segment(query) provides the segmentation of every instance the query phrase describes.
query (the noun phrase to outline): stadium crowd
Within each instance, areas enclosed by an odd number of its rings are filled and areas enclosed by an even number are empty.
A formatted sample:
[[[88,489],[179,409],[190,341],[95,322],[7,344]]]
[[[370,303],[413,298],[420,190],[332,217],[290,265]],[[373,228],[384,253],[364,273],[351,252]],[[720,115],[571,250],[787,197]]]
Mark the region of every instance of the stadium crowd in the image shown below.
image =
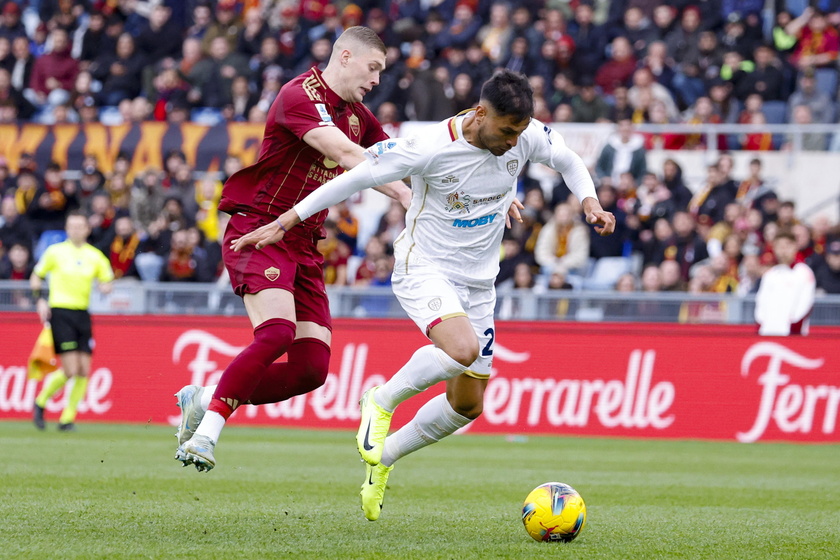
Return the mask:
[[[821,291],[840,294],[840,228],[825,217],[803,224],[792,202],[779,200],[757,157],[748,176],[734,178],[731,150],[789,149],[792,140],[765,133],[721,137],[713,147],[702,134],[638,134],[635,123],[836,123],[840,0],[777,0],[771,12],[762,0],[661,1],[657,0],[519,0],[360,0],[356,3],[297,0],[138,1],[6,0],[0,9],[0,125],[25,121],[49,124],[160,121],[179,124],[208,111],[223,121],[262,122],[281,85],[312,66],[325,66],[334,39],[348,26],[366,25],[378,32],[388,48],[388,67],[365,101],[388,130],[398,131],[401,121],[438,121],[475,105],[480,85],[499,67],[527,73],[535,92],[536,118],[546,122],[612,122],[617,124],[592,169],[601,203],[619,219],[616,235],[602,239],[581,222],[579,208],[560,177],[546,177],[544,169],[526,168],[520,179],[524,221],[506,233],[498,285],[547,290],[593,286],[632,291],[755,292],[763,271],[774,264],[771,243],[776,232],[789,229],[797,238],[800,259],[813,267]],[[224,179],[243,165],[235,153],[226,158],[221,178],[198,178],[182,152],[168,152],[163,169],[147,168],[133,177],[128,154],[120,154],[107,176],[94,156],[86,157],[81,170],[66,170],[53,163],[40,170],[31,154],[23,154],[15,171],[0,157],[0,279],[26,279],[43,247],[60,238],[66,213],[80,207],[89,217],[92,243],[109,257],[117,279],[212,282],[222,274],[219,243],[228,217],[216,209]],[[391,244],[404,225],[404,212],[395,204],[382,215],[372,237],[362,238],[352,201],[333,208],[322,245],[327,283],[343,285],[388,285],[393,264]],[[720,149],[700,188],[687,188],[677,159],[668,159],[660,170],[647,167],[647,149]],[[840,135],[807,133],[801,146],[807,150],[840,149]],[[609,286],[596,285],[598,279],[610,278]]]

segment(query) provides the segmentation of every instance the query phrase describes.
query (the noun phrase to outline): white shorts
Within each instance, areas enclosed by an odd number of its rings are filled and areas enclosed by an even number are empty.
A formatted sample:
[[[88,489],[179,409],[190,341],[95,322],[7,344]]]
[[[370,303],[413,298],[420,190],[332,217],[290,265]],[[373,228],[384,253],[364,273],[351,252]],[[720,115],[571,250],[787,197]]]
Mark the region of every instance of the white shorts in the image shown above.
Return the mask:
[[[467,316],[479,340],[479,356],[465,374],[482,380],[490,377],[495,336],[494,315],[496,300],[495,286],[490,282],[487,287],[475,287],[465,285],[446,277],[441,271],[413,265],[410,274],[402,274],[395,271],[392,277],[392,288],[402,307],[419,328],[428,336],[430,329],[443,320],[458,316]]]

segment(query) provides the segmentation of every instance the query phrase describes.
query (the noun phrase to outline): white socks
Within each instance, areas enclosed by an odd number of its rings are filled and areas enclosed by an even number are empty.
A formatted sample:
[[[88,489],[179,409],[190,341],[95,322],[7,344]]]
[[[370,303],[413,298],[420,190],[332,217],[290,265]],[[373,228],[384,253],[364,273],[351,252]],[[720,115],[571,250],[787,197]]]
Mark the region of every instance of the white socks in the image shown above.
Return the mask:
[[[195,432],[195,435],[201,435],[209,437],[214,443],[217,443],[221,432],[226,422],[226,421],[222,415],[214,411],[207,411]]]
[[[470,423],[472,420],[456,413],[449,403],[444,393],[434,398],[423,406],[412,420],[395,433],[388,436],[385,442],[381,463],[386,466],[391,466],[398,459],[415,451],[438,441]]]
[[[206,411],[209,407],[211,401],[217,387],[217,385],[212,385],[204,387],[204,391],[201,396],[200,401],[200,405],[202,409]]]
[[[427,345],[417,350],[406,364],[388,381],[374,392],[374,400],[380,407],[392,413],[398,404],[434,385],[439,382],[453,378],[465,372],[468,368],[455,361],[441,349],[433,345]]]

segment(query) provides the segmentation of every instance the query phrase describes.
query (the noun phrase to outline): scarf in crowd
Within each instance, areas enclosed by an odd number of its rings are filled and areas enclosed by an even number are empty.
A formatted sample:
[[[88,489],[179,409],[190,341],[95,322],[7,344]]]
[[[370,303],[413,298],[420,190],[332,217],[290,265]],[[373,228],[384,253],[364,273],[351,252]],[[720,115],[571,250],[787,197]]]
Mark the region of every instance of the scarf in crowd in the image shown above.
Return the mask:
[[[135,233],[130,236],[127,241],[120,236],[116,236],[110,247],[109,259],[116,279],[122,278],[128,270],[133,262],[140,240],[138,235]]]

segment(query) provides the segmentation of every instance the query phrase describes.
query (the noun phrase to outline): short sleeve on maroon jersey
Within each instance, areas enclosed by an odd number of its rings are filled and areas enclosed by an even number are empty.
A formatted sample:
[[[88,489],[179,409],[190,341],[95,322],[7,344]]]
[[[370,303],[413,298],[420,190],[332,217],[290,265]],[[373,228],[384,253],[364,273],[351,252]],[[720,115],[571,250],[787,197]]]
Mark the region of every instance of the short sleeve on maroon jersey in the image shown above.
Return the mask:
[[[300,88],[292,88],[281,98],[281,102],[275,104],[275,118],[277,123],[284,126],[300,139],[309,131],[320,126],[335,126],[324,101],[318,100],[313,100]]]

